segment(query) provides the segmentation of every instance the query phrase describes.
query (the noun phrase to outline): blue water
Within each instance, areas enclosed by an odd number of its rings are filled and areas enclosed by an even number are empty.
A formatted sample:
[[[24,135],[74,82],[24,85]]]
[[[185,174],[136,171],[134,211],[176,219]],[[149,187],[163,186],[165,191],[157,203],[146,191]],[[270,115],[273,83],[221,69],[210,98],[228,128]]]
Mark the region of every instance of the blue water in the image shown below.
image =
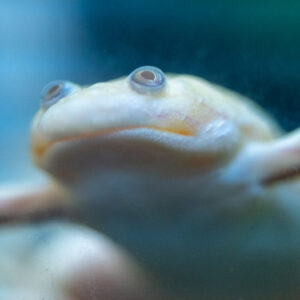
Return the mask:
[[[88,54],[83,52],[85,43],[76,28],[80,27],[78,6],[74,0],[71,6],[67,6],[69,1],[4,1],[0,1],[0,51],[1,55],[0,62],[0,161],[0,182],[5,182],[24,179],[28,180],[39,175],[32,166],[30,154],[29,132],[30,124],[34,114],[39,108],[39,96],[41,88],[49,81],[60,78],[86,83],[94,77],[93,62]]]

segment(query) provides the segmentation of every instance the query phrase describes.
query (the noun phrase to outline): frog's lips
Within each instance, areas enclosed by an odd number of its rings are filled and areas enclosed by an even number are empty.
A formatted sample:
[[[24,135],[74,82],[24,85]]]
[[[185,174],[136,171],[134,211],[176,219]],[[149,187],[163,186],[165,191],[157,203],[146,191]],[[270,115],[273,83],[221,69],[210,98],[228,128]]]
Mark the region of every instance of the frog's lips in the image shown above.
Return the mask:
[[[160,127],[150,126],[125,126],[127,127],[122,127],[108,128],[99,130],[89,133],[80,134],[67,136],[65,137],[55,139],[51,141],[47,141],[35,140],[33,142],[33,152],[35,156],[41,158],[53,145],[70,141],[78,141],[91,140],[97,138],[105,137],[116,133],[127,132],[133,131],[139,129],[148,129],[153,131],[173,134],[185,137],[193,137],[196,133],[191,130],[183,129],[164,128]]]

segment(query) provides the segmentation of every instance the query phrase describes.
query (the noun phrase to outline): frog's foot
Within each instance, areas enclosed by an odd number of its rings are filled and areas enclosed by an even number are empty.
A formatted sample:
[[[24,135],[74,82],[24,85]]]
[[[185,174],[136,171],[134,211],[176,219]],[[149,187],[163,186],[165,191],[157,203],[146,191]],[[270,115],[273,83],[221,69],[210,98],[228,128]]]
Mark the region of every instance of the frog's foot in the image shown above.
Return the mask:
[[[23,221],[29,221],[42,219],[59,215],[71,214],[72,210],[68,202],[68,198],[65,192],[59,187],[55,185],[51,186],[27,184],[13,184],[9,185],[0,186],[0,223]]]

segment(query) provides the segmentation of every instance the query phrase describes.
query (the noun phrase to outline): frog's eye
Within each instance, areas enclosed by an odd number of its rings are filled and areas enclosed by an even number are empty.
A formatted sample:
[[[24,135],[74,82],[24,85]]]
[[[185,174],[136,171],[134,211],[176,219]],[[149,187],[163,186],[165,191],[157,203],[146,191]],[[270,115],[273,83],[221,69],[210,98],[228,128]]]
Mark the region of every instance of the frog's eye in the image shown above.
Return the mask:
[[[71,82],[67,81],[63,81],[57,80],[58,81],[53,81],[49,83],[42,89],[41,94],[41,106],[46,109],[48,108],[57,102],[61,99],[72,93],[80,88],[79,86]]]
[[[132,88],[136,91],[140,93],[149,93],[161,91],[164,87],[166,83],[166,81],[164,73],[158,68],[151,66],[144,66],[134,70],[129,76],[129,82]]]

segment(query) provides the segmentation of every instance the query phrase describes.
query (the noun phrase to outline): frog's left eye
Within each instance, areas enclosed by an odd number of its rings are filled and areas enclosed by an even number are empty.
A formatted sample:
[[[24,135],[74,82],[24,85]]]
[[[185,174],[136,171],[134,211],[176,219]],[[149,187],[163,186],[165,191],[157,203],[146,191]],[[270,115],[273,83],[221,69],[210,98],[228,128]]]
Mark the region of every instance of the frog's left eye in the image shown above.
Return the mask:
[[[61,99],[72,93],[80,88],[79,86],[71,82],[67,81],[63,81],[57,80],[58,81],[53,81],[49,83],[42,89],[41,94],[41,106],[46,109],[56,103]]]
[[[166,79],[165,81],[165,76],[164,74],[159,68],[151,66],[144,66],[139,68],[138,68],[132,72],[129,76],[129,82],[132,88],[138,92],[141,93],[151,93],[160,91],[165,87]]]

